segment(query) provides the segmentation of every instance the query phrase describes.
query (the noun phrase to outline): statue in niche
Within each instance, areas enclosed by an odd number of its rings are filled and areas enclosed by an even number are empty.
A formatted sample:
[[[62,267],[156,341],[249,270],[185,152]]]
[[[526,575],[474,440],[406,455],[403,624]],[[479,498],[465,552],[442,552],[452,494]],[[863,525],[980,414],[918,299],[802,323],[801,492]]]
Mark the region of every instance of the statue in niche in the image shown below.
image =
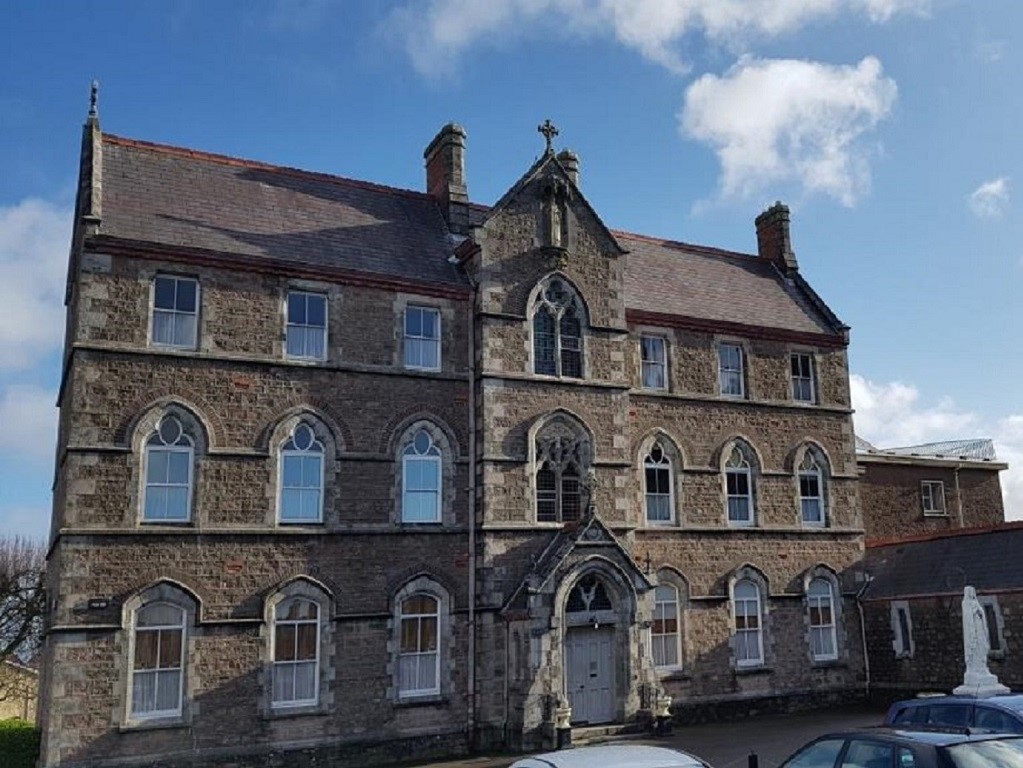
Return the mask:
[[[977,598],[974,587],[966,585],[962,602],[962,620],[965,669],[963,684],[954,689],[955,694],[963,695],[988,696],[999,693],[1008,693],[1010,689],[999,683],[997,676],[990,672],[988,665],[988,655],[990,651],[990,641],[985,613],[983,607]]]
[[[566,248],[567,240],[567,204],[569,193],[568,187],[563,180],[552,177],[546,181],[543,187],[543,202],[545,225],[545,246],[560,249]]]

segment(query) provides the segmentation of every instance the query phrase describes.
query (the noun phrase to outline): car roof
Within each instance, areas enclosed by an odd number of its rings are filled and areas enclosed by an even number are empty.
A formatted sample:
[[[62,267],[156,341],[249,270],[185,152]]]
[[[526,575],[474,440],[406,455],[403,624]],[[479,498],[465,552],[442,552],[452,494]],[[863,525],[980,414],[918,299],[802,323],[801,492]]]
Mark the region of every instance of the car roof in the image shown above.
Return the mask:
[[[830,733],[819,738],[824,739],[868,737],[884,741],[903,742],[907,741],[941,747],[965,743],[1010,738],[1023,738],[1018,734],[1000,734],[959,731],[925,730],[916,730],[908,728],[888,727],[873,727]]]
[[[602,768],[606,766],[610,768],[694,768],[703,764],[692,755],[668,748],[642,745],[605,745],[603,746],[583,747],[542,754],[523,759],[513,764],[512,768]]]
[[[992,705],[1012,710],[1016,712],[1023,712],[1023,694],[1013,693],[1009,694],[1001,694],[980,698],[972,696],[962,695],[923,696],[918,698],[898,701],[894,706],[907,707],[914,707],[945,703],[963,703]]]

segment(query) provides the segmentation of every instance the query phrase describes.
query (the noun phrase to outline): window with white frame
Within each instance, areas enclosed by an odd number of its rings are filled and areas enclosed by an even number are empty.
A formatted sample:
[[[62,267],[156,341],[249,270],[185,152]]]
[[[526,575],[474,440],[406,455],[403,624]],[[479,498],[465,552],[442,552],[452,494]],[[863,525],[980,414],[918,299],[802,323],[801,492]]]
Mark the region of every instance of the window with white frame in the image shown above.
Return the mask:
[[[741,398],[745,396],[744,383],[744,357],[743,350],[740,345],[723,343],[718,346],[719,370],[720,393],[725,396]]]
[[[152,603],[136,610],[133,617],[130,714],[132,718],[141,719],[176,717],[182,715],[183,677],[185,650],[185,635],[186,613],[182,608],[168,603]]]
[[[740,446],[734,445],[725,464],[725,475],[727,499],[727,512],[728,524],[736,526],[752,526],[754,522],[753,483],[751,464]]]
[[[663,524],[672,522],[674,518],[673,503],[672,474],[671,462],[659,443],[654,443],[644,462],[644,497],[646,521],[651,524]]]
[[[736,582],[733,588],[733,613],[735,632],[735,657],[737,666],[741,667],[756,666],[764,664],[761,616],[761,595],[759,586],[748,578]]]
[[[905,601],[895,601],[890,604],[891,618],[891,625],[893,636],[893,648],[896,658],[912,658],[915,649],[912,633],[912,623],[909,604]]]
[[[791,376],[793,401],[813,403],[816,397],[814,376],[813,357],[807,353],[792,353],[791,358]]]
[[[823,494],[822,471],[818,462],[812,451],[807,449],[800,464],[798,473],[801,516],[804,525],[813,526],[823,526],[825,522],[825,507]]]
[[[404,363],[406,368],[425,370],[441,370],[441,318],[439,309],[424,307],[410,306],[405,309],[404,326]]]
[[[416,594],[401,601],[399,621],[400,626],[399,661],[399,697],[404,698],[417,696],[436,695],[440,693],[440,626],[439,601],[430,595]]]
[[[402,501],[402,521],[410,523],[432,523],[441,521],[442,454],[430,433],[425,429],[419,429],[402,453],[403,488]]]
[[[833,590],[830,582],[822,578],[815,578],[809,584],[807,590],[807,600],[810,635],[811,654],[813,661],[837,660],[837,644]]]
[[[154,433],[147,441],[145,449],[145,480],[142,518],[144,522],[186,522],[190,520],[191,509],[194,451],[193,441],[185,434],[181,421],[176,416],[168,414],[161,419]]]
[[[153,345],[190,349],[196,348],[199,289],[196,279],[163,275],[159,275],[154,278],[153,299],[152,340]]]
[[[667,388],[667,370],[666,347],[665,339],[661,336],[644,335],[640,336],[641,353],[642,383],[643,389],[663,390]]]
[[[320,643],[319,606],[310,600],[295,597],[287,599],[278,604],[274,609],[272,707],[288,707],[317,705],[319,698],[319,667]]]
[[[921,482],[921,495],[923,514],[926,516],[944,516],[946,513],[945,498],[943,481],[925,480]]]
[[[681,639],[679,613],[679,594],[677,588],[670,584],[662,584],[655,587],[655,607],[651,633],[652,656],[656,667],[662,669],[681,667]]]
[[[294,428],[288,440],[282,444],[280,451],[280,470],[279,519],[281,523],[317,523],[322,522],[324,474],[324,449],[311,426],[301,420]]]
[[[553,279],[540,291],[533,316],[534,356],[534,373],[576,378],[582,378],[582,310],[577,297],[565,283],[558,279]]]
[[[287,297],[286,353],[288,357],[301,359],[322,360],[326,358],[327,331],[327,301],[325,295],[300,291],[290,291]]]

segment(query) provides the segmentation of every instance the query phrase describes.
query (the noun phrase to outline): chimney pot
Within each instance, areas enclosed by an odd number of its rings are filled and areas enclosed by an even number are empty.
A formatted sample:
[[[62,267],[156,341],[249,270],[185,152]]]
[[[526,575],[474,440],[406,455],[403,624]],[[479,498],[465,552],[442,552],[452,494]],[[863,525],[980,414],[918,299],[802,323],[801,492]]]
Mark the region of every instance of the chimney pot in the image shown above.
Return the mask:
[[[556,155],[557,159],[573,182],[578,187],[580,184],[580,159],[577,153],[569,149],[564,149]]]

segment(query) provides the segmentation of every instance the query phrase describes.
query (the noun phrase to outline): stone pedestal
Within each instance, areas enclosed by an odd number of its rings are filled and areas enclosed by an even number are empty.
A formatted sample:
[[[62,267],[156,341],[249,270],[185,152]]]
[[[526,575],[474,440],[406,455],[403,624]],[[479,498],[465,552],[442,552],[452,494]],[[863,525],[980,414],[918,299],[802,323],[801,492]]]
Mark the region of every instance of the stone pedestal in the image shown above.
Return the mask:
[[[978,697],[985,697],[1000,694],[1010,693],[1010,689],[999,682],[997,676],[989,672],[983,673],[968,673],[964,677],[964,683],[953,690],[955,695],[966,695]]]

